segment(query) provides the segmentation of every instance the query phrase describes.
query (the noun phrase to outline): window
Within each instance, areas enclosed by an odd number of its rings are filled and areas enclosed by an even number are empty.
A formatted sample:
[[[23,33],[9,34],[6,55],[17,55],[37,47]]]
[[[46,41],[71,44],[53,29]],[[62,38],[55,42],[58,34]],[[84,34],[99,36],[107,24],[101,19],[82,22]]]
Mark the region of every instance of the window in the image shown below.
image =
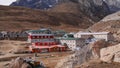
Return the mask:
[[[35,43],[35,45],[38,45],[38,43]]]
[[[34,37],[37,38],[37,36]]]
[[[50,36],[50,38],[53,38],[53,36]]]
[[[41,38],[41,36],[38,37]]]
[[[40,43],[41,47],[43,44],[44,43]]]
[[[45,37],[48,38],[48,36]]]
[[[42,37],[45,38],[45,36]]]
[[[44,45],[49,45],[46,43],[44,43]]]

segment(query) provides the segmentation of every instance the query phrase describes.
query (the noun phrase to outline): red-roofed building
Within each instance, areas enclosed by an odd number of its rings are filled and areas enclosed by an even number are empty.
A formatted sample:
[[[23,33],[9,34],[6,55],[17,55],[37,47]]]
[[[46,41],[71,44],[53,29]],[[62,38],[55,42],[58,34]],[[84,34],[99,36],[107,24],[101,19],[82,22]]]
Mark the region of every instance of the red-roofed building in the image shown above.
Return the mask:
[[[67,50],[66,49],[66,47],[62,45],[60,45],[55,41],[54,34],[53,34],[48,30],[44,30],[46,29],[42,30],[44,29],[40,30],[34,30],[28,31],[28,36],[29,34],[28,38],[28,42],[32,43],[32,45],[30,47],[30,51],[35,52],[59,52]]]

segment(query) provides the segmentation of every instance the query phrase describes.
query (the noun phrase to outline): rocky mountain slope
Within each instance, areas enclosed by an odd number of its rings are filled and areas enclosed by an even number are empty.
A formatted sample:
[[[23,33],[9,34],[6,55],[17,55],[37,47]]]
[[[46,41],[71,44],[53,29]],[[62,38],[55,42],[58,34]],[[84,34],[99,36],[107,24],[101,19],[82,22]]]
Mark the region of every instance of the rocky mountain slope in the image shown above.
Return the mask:
[[[91,31],[108,31],[112,33],[113,33],[115,38],[119,39],[120,42],[120,11],[118,12],[117,12],[113,14],[107,16],[99,22],[95,24],[91,27],[88,29]]]
[[[62,9],[63,11],[67,9],[72,6],[72,7],[71,10],[75,8],[78,8],[76,9],[80,11],[78,12],[82,12],[82,13],[87,15],[89,17],[95,21],[98,21],[99,20],[110,13],[109,9],[106,3],[102,0],[17,0],[17,1],[12,3],[11,6],[22,6],[32,8],[43,9],[47,9],[52,7],[52,8],[56,10],[59,9],[60,12],[61,10],[61,9],[58,8],[62,7],[60,8],[64,8],[66,9]],[[74,4],[75,5],[77,5],[77,6],[73,6],[73,5],[72,3],[72,5],[70,4],[69,3],[69,2],[74,3]],[[57,8],[56,6],[57,4]]]
[[[98,18],[98,20],[102,19],[102,18],[110,13],[109,9],[106,3],[102,0],[78,0],[78,4],[81,11],[86,14],[94,20],[97,20]]]
[[[12,3],[11,6],[21,6],[33,8],[42,9],[46,9],[52,7],[59,2],[56,0],[17,0],[17,1]]]
[[[104,0],[107,5],[108,5],[111,12],[115,12],[120,10],[120,0]]]
[[[38,29],[42,27],[48,27],[56,29],[63,29],[69,31],[83,29],[87,28],[92,25],[92,21],[86,16],[81,13],[77,14],[73,13],[59,12],[51,12],[45,11],[35,10],[27,8],[17,7],[10,7],[0,6],[0,30],[18,30],[33,29]]]

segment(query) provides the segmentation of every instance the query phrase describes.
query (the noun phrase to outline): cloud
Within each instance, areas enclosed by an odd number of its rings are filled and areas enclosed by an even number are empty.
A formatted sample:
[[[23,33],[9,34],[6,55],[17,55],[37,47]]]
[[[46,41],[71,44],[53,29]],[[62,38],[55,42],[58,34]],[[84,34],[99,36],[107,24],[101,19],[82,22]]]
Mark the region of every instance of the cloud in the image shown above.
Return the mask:
[[[17,0],[0,0],[0,5],[9,5],[13,2]]]

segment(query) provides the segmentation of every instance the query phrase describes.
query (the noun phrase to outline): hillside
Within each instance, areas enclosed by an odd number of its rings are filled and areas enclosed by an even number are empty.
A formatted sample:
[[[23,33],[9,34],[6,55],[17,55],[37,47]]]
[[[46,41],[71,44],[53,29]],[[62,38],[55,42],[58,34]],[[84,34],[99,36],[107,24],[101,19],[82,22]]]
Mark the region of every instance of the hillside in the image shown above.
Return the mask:
[[[88,17],[89,17],[94,21],[98,21],[104,17],[105,16],[109,14],[110,13],[108,5],[102,0],[17,0],[10,5],[11,6],[18,6],[27,7],[35,9],[39,9],[44,10],[51,9],[52,7],[52,11],[58,12],[62,12],[67,10],[68,9],[70,10],[66,12],[69,13],[69,11],[76,10],[80,13],[81,13],[87,16]]]
[[[16,7],[0,6],[0,30],[13,30],[11,31],[18,30],[34,29],[38,29],[42,27],[47,27],[55,29],[61,29],[71,31],[76,30],[83,29],[87,28],[92,25],[92,21],[86,16],[82,14],[69,13],[63,12],[53,12],[43,11],[30,9],[28,8]],[[75,28],[72,28],[73,27]]]
[[[114,34],[114,37],[120,40],[120,11],[118,12],[117,12],[113,14],[107,16],[99,22],[95,24],[91,27],[88,29],[91,31],[108,31]]]
[[[48,11],[55,12],[61,12],[65,13],[63,12],[69,13],[80,14],[80,12],[82,15],[82,11],[81,13],[79,7],[78,8],[79,5],[75,3],[71,2],[66,2],[68,3],[64,3],[57,5],[54,7],[48,10]]]

